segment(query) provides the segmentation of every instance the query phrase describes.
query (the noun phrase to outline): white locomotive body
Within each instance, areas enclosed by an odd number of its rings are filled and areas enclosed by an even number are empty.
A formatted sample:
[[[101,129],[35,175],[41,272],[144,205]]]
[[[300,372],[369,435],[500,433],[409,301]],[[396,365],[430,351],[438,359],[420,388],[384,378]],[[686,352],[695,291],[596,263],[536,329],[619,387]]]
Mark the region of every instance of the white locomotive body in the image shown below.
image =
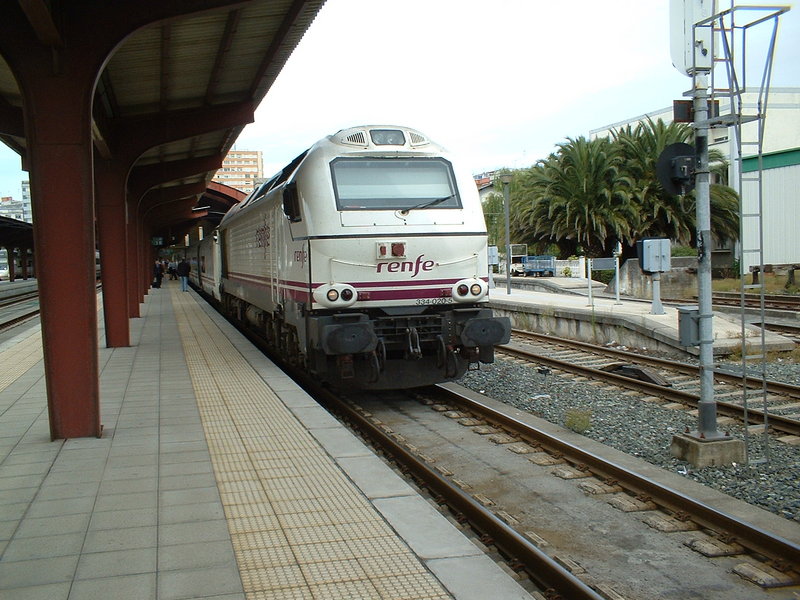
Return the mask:
[[[192,249],[193,283],[217,299],[228,313],[258,329],[283,356],[331,384],[371,388],[400,388],[420,386],[460,378],[471,363],[493,361],[493,345],[508,342],[511,327],[507,318],[492,317],[488,302],[486,231],[478,193],[470,175],[458,172],[442,149],[417,131],[402,127],[366,126],[343,130],[318,142],[226,214],[215,233]]]

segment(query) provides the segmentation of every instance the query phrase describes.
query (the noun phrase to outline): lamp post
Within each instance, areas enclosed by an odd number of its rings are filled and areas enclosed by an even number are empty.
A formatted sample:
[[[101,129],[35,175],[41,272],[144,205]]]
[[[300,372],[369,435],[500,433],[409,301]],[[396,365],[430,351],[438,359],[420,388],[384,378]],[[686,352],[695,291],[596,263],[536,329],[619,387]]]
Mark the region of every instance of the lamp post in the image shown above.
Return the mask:
[[[506,282],[507,294],[511,295],[511,254],[510,231],[509,185],[512,179],[512,175],[508,173],[504,173],[500,177],[503,187],[504,205],[505,227],[506,253]]]

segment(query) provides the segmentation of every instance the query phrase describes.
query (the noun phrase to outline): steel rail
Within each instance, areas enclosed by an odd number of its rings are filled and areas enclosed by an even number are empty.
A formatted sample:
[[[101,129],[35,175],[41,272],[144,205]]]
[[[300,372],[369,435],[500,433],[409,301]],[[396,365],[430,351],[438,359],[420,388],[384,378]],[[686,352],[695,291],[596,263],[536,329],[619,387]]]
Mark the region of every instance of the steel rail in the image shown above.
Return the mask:
[[[783,324],[775,323],[762,323],[757,325],[768,330],[787,334],[791,336],[800,336],[800,325]]]
[[[613,463],[595,454],[568,443],[511,416],[497,411],[487,405],[479,395],[454,384],[441,384],[437,387],[445,394],[449,401],[462,406],[471,412],[491,422],[497,423],[528,441],[558,453],[574,464],[584,465],[599,478],[618,482],[638,495],[652,499],[654,503],[678,514],[688,514],[694,522],[705,528],[733,535],[738,543],[750,550],[774,559],[778,564],[787,564],[796,568],[800,563],[800,546],[788,540],[770,533],[747,522],[717,510],[682,493]]]
[[[11,296],[7,296],[0,299],[0,308],[11,306],[18,303],[38,297],[38,291],[34,291],[32,292],[26,292],[19,294]]]
[[[603,597],[577,578],[465,492],[424,463],[368,419],[331,392],[314,386],[314,397],[330,410],[334,411],[353,424],[379,447],[391,455],[393,459],[406,469],[456,512],[461,514],[478,531],[490,537],[492,544],[506,556],[517,560],[531,579],[544,589],[547,599],[580,600],[602,600]]]
[[[574,373],[595,379],[611,381],[620,386],[678,402],[694,407],[698,406],[700,399],[699,395],[635,379],[614,373],[575,364],[506,345],[495,348],[507,354],[527,360],[547,365],[553,368]],[[800,421],[769,413],[767,417],[770,426],[783,432],[795,435],[800,435]],[[738,419],[743,419],[743,410],[741,406],[731,403],[717,400],[716,404],[718,413]],[[748,418],[759,424],[764,424],[764,411],[750,407],[748,411]]]
[[[800,307],[800,297],[792,296],[766,296],[764,306],[766,310],[787,311],[797,311]],[[719,296],[717,292],[712,297],[712,305],[716,306],[737,307],[742,307],[741,299],[739,292],[735,292],[735,296]],[[669,298],[662,298],[662,302],[666,304],[675,305],[685,305],[692,302],[697,303],[697,296],[689,299]],[[744,309],[761,308],[760,299],[758,295],[748,295],[745,299]]]
[[[0,315],[0,331],[4,331],[40,314],[40,308],[38,307],[6,321],[2,321]],[[39,297],[38,290],[34,292],[28,292],[14,296],[6,297],[7,302],[0,301],[0,308],[7,308],[19,303]],[[102,283],[97,283],[95,287],[97,291],[102,290]]]
[[[765,308],[776,308],[785,307],[788,309],[795,309],[800,308],[800,296],[783,294],[768,294],[764,296]],[[712,297],[712,302],[720,304],[740,304],[742,298],[740,292],[715,292]],[[759,294],[744,294],[745,306],[760,306],[761,298]]]
[[[11,328],[31,318],[38,316],[40,312],[38,309],[31,312],[20,315],[14,318],[7,321],[0,321],[0,332]]]
[[[699,374],[699,367],[686,363],[653,357],[601,346],[581,341],[555,337],[539,333],[513,329],[512,334],[540,340],[551,343],[589,350],[598,353],[656,367],[677,371],[684,374],[696,376]],[[747,377],[748,387],[761,389],[764,382],[768,392],[800,398],[800,386],[772,380],[763,381],[759,378]],[[714,369],[714,378],[721,382],[742,385],[743,381],[741,376],[716,369]],[[505,349],[505,345],[497,348]]]

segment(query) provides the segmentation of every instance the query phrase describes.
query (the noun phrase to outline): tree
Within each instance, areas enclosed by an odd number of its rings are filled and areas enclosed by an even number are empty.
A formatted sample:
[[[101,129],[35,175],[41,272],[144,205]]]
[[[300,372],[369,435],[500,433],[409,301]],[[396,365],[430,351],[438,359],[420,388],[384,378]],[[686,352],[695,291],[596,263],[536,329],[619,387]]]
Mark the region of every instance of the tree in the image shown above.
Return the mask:
[[[614,131],[611,139],[588,140],[582,137],[559,144],[557,151],[528,169],[516,171],[511,185],[512,239],[527,243],[534,251],[543,252],[546,247],[556,243],[561,256],[576,254],[581,249],[592,256],[608,256],[618,241],[623,245],[623,254],[629,257],[635,255],[635,240],[647,237],[665,237],[684,245],[695,245],[696,232],[695,197],[693,193],[677,196],[667,193],[657,180],[655,164],[664,148],[673,143],[690,141],[693,134],[690,125],[648,120],[638,125]],[[718,240],[732,240],[738,238],[738,195],[725,185],[710,185],[712,233]],[[712,151],[710,158],[713,165],[724,165],[724,157]]]
[[[492,192],[483,200],[482,207],[488,235],[488,242],[490,245],[503,246],[505,242],[504,211],[504,200],[502,194],[496,192]]]
[[[719,184],[725,186],[729,186],[729,171],[730,163],[726,156],[723,153],[716,149],[709,150],[709,165],[712,183]]]
[[[557,152],[535,165],[519,178],[519,188],[513,203],[515,228],[525,231],[526,242],[540,247],[554,243],[558,245],[561,256],[575,253],[579,246],[592,255],[598,256],[611,251],[617,240],[630,240],[638,218],[630,203],[630,182],[623,169],[622,158],[613,144],[607,139],[588,140],[581,137],[559,145]]]
[[[626,169],[633,182],[633,197],[641,212],[642,220],[637,237],[666,237],[679,244],[696,245],[696,202],[694,192],[683,196],[677,196],[667,193],[657,179],[655,166],[659,156],[666,146],[675,143],[690,143],[693,137],[693,130],[688,124],[676,123],[665,124],[661,119],[655,122],[649,119],[633,128],[629,127],[612,132],[612,137],[620,146],[625,159]],[[725,185],[710,185],[710,206],[713,235],[720,240],[732,240],[738,238],[738,195]],[[727,161],[719,151],[713,150],[708,153],[713,172],[725,173],[719,180],[727,184]]]
[[[682,244],[691,243],[692,229],[687,219],[690,205],[685,196],[675,196],[667,193],[657,180],[656,171],[656,163],[663,149],[672,143],[686,142],[691,139],[692,133],[691,127],[686,124],[676,123],[665,124],[661,119],[655,122],[648,118],[645,122],[639,123],[633,130],[630,126],[612,132],[612,137],[619,146],[625,161],[626,170],[632,182],[632,199],[638,208],[641,219],[636,237],[666,237]]]

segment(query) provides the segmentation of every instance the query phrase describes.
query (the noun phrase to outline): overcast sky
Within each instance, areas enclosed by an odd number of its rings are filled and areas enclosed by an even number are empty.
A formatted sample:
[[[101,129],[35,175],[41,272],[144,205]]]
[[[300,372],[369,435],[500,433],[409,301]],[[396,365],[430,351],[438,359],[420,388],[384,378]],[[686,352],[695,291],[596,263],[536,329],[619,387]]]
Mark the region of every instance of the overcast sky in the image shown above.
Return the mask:
[[[502,167],[523,168],[552,152],[557,144],[604,126],[667,107],[691,87],[691,79],[678,73],[671,63],[669,47],[669,0],[433,0],[328,0],[257,111],[255,123],[248,126],[238,140],[237,148],[263,150],[265,175],[269,176],[318,139],[347,127],[364,124],[408,125],[421,131],[456,154],[473,174]],[[773,85],[800,87],[800,7],[782,16]],[[28,176],[19,170],[18,156],[0,144],[0,196],[21,197],[20,181]],[[781,4],[757,0],[747,5]],[[767,32],[771,27],[764,24],[754,30]]]

